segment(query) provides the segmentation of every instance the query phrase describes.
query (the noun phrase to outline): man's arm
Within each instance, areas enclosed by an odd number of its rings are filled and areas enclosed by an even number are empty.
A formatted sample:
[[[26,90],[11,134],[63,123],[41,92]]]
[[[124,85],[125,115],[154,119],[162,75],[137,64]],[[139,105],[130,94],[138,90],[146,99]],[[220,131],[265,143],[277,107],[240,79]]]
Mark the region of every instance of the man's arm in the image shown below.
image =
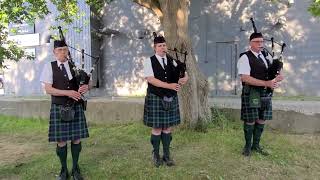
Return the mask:
[[[81,98],[81,94],[79,92],[72,90],[60,90],[53,87],[52,88],[52,84],[48,83],[44,83],[44,86],[46,93],[54,96],[67,96],[77,101]]]
[[[261,80],[255,78],[250,76],[250,75],[241,74],[240,77],[241,81],[249,85],[265,87],[273,88],[271,89],[277,88],[278,84],[277,83],[276,78],[272,80],[267,81]]]
[[[180,85],[176,83],[167,83],[155,78],[156,77],[146,77],[146,79],[148,82],[149,83],[157,87],[159,87],[173,90],[178,91],[180,90]]]
[[[251,68],[249,62],[249,60],[246,54],[243,54],[238,61],[237,65],[238,71],[239,76],[240,74],[240,80],[245,83],[249,85],[264,87],[268,87],[273,89],[277,87],[278,87],[277,80],[277,78],[267,81],[257,79],[251,76],[250,75]]]

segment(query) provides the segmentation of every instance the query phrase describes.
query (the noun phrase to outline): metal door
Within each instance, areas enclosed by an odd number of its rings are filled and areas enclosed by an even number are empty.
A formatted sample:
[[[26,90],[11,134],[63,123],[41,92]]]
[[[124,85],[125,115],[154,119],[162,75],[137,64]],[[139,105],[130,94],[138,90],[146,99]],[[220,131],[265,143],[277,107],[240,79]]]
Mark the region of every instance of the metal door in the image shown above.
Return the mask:
[[[236,78],[237,80],[236,70],[237,54],[237,44],[234,40],[230,42],[216,42],[216,53],[215,51],[216,56],[214,60],[214,75],[215,79],[214,92],[213,92],[215,96],[225,96],[236,95],[237,90],[236,87]]]

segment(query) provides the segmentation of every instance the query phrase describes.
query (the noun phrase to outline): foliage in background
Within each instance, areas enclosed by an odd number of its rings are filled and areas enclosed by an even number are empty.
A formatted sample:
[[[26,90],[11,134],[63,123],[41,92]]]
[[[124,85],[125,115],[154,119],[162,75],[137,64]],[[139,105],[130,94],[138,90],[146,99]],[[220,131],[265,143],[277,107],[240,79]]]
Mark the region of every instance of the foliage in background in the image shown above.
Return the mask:
[[[0,68],[2,68],[4,60],[7,59],[18,61],[23,57],[29,59],[33,57],[26,55],[22,49],[17,46],[14,42],[8,40],[8,27],[9,23],[33,23],[36,18],[44,18],[49,12],[45,0],[2,0],[0,3]]]
[[[310,6],[308,10],[313,16],[320,17],[320,0],[313,0],[313,1]]]
[[[48,7],[48,2],[50,2],[55,5],[58,11],[58,15],[54,19],[59,22],[63,26],[71,24],[74,20],[78,19],[84,15],[84,13],[79,11],[78,0],[49,0],[51,1],[41,0],[1,0],[0,3],[0,68],[4,67],[4,60],[11,60],[18,61],[23,58],[32,59],[32,56],[27,55],[22,48],[18,47],[14,42],[8,40],[9,31],[8,31],[9,23],[13,23],[18,24],[26,23],[33,24],[38,19],[44,19],[47,15],[51,13]],[[109,2],[112,0],[86,0],[86,3],[98,11],[101,11],[104,6],[104,4]],[[75,31],[81,31],[81,28],[75,26]],[[54,26],[53,29],[57,29]]]

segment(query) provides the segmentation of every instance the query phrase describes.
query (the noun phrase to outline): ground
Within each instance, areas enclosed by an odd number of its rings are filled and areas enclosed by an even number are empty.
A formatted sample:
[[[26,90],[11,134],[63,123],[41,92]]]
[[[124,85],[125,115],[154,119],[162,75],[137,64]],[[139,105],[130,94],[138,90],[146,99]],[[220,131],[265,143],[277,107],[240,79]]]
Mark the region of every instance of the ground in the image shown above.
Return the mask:
[[[240,121],[225,121],[222,114],[216,114],[218,120],[209,124],[205,132],[198,132],[180,129],[175,130],[174,137],[171,150],[177,165],[173,167],[162,166],[158,169],[153,167],[151,160],[151,146],[149,140],[149,129],[138,122],[123,124],[110,124],[100,125],[90,124],[90,138],[83,141],[83,149],[80,159],[80,166],[86,179],[168,179],[238,179],[318,179],[320,175],[320,135],[305,135],[283,134],[276,131],[267,130],[263,137],[262,144],[272,154],[266,157],[256,154],[249,158],[243,157],[241,153],[243,142],[243,134]],[[47,143],[47,120],[35,119],[23,119],[0,116],[0,179],[54,179],[59,171],[59,162],[55,154],[55,144]],[[68,166],[71,167],[71,154],[69,149],[68,160]]]

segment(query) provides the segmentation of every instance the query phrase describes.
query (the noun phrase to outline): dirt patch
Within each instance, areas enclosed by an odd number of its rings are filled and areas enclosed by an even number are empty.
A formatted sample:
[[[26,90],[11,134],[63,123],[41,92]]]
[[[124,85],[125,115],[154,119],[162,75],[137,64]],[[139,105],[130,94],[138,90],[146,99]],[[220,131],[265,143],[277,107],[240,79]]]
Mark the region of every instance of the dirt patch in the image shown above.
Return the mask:
[[[0,137],[0,166],[11,164],[15,164],[18,166],[22,164],[24,159],[25,159],[40,152],[42,148],[41,149],[41,144],[38,142],[23,141],[17,142],[17,137],[13,137],[4,136]]]

